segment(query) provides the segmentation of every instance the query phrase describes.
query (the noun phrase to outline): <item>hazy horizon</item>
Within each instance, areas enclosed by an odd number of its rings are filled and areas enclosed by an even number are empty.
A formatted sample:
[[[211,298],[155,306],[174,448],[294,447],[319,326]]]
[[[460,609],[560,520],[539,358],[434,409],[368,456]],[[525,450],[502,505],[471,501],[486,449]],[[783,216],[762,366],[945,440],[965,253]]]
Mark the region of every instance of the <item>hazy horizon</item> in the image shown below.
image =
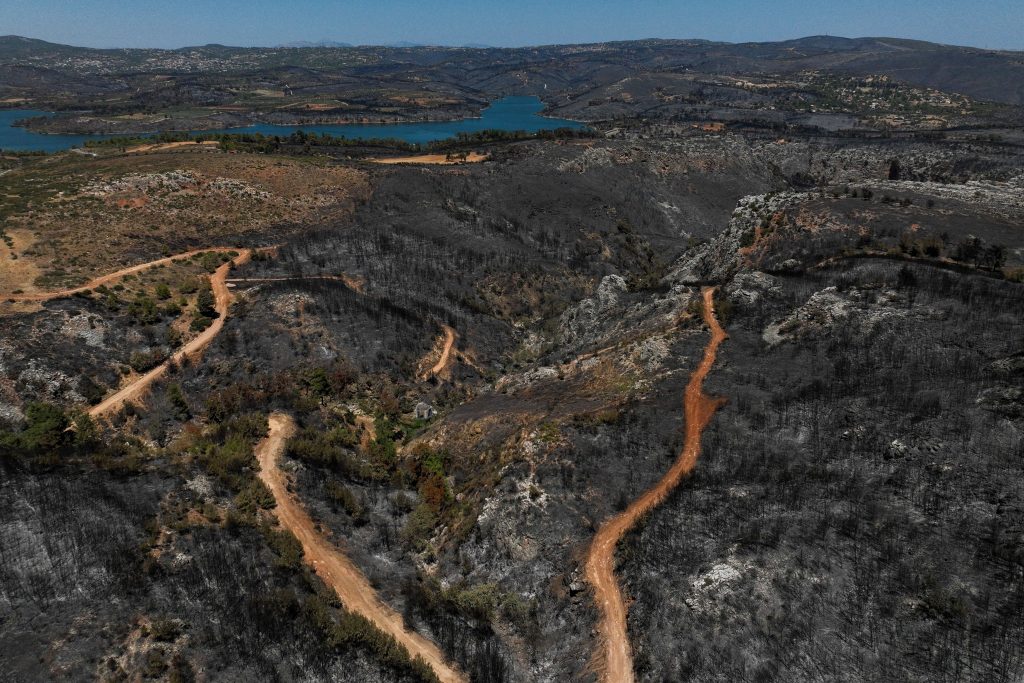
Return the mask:
[[[170,51],[211,46],[246,49],[321,47],[330,43],[336,44],[328,46],[360,48],[383,47],[402,48],[425,47],[480,49],[520,49],[558,45],[582,45],[602,43],[655,41],[705,41],[711,43],[731,44],[788,42],[819,37],[837,38],[843,40],[901,40],[918,41],[957,47],[998,51],[1024,52],[1024,47],[1016,48],[991,47],[961,43],[952,43],[898,35],[865,35],[809,34],[773,39],[741,41],[716,40],[698,36],[683,36],[677,37],[655,36],[601,40],[507,45],[476,43],[452,43],[396,40],[387,42],[364,43],[349,41],[340,38],[298,39],[274,43],[245,45],[219,41],[166,46],[148,45],[93,45],[55,40],[42,37],[12,33],[0,36],[39,40],[53,44],[90,49],[108,50],[139,49],[165,50]]]
[[[113,0],[81,0],[70,7],[61,0],[10,0],[0,8],[0,23],[4,33],[82,47],[174,49],[211,44],[245,47],[274,47],[290,43],[330,41],[369,46],[409,43],[419,45],[513,47],[654,39],[699,39],[732,43],[781,41],[816,35],[899,38],[989,49],[1024,50],[1024,3],[1014,0],[983,0],[973,3],[946,1],[907,0],[895,8],[879,0],[827,1],[810,4],[793,0],[765,3],[752,0],[728,0],[715,4],[645,0],[629,3],[596,0],[586,6],[523,0],[509,2],[456,0],[425,5],[404,0],[385,2],[354,0],[343,5],[325,0],[304,0],[286,3],[270,0],[166,3],[142,0],[127,6]]]

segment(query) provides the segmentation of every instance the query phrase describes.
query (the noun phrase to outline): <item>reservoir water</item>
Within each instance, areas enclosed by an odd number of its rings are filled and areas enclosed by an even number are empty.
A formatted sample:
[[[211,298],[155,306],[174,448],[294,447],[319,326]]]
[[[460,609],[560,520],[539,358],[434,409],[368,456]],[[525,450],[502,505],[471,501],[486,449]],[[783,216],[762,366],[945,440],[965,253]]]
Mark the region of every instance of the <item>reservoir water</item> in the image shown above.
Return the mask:
[[[482,111],[481,117],[451,121],[427,122],[409,122],[389,124],[344,124],[291,126],[264,124],[221,130],[191,131],[195,133],[257,133],[286,136],[298,130],[329,134],[350,139],[398,139],[406,142],[420,144],[451,138],[460,133],[473,133],[485,130],[522,131],[531,133],[562,128],[583,129],[585,125],[575,121],[539,116],[544,104],[536,97],[507,97],[496,101]],[[102,140],[112,136],[90,135],[41,134],[12,125],[16,120],[49,114],[47,112],[28,110],[0,110],[0,150],[55,152],[82,145],[89,140]]]

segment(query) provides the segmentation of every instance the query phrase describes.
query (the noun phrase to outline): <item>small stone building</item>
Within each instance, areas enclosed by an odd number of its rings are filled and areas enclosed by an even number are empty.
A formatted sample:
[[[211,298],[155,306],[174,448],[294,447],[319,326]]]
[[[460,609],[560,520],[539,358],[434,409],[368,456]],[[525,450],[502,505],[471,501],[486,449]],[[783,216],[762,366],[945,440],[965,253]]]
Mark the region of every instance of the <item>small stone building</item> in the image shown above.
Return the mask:
[[[416,419],[427,420],[432,419],[436,414],[436,410],[430,404],[423,402],[416,403],[414,410],[414,416]]]

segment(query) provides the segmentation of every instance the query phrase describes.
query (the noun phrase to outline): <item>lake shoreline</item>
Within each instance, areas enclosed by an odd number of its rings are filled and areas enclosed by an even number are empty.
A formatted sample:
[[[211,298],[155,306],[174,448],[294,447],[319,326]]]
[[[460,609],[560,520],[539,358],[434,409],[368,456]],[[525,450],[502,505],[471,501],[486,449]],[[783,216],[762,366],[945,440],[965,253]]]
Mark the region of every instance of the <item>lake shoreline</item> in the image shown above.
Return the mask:
[[[153,137],[163,134],[209,135],[213,134],[287,136],[300,131],[311,134],[326,134],[352,140],[398,140],[412,144],[422,144],[455,138],[462,133],[472,134],[487,130],[534,133],[562,128],[583,129],[588,123],[540,114],[547,106],[535,96],[500,98],[479,111],[479,115],[460,118],[409,121],[400,120],[371,123],[321,123],[279,124],[262,122],[206,128],[190,128],[186,127],[152,130],[121,131],[112,133],[66,133],[34,130],[24,124],[25,120],[54,115],[49,112],[19,109],[0,110],[0,149],[11,151],[59,151],[83,145],[91,140],[100,141],[118,137]]]
[[[250,127],[260,125],[291,127],[316,126],[363,126],[370,125],[377,126],[411,124],[446,123],[467,120],[479,120],[482,116],[416,119],[399,119],[376,121],[357,121],[353,120],[321,121],[308,120],[298,123],[275,123],[256,118],[250,118],[246,115],[238,115],[238,118],[247,118],[245,123],[226,127],[222,125],[206,128],[195,126],[178,126],[167,128],[127,128],[115,131],[53,130],[34,128],[24,120],[17,121],[11,126],[23,129],[33,134],[44,135],[60,135],[111,136],[117,137],[128,136],[152,136],[168,133],[201,133],[243,130]],[[54,115],[71,113],[73,112],[46,112]],[[24,110],[0,110],[1,111],[22,111]],[[197,119],[198,122],[209,119]]]

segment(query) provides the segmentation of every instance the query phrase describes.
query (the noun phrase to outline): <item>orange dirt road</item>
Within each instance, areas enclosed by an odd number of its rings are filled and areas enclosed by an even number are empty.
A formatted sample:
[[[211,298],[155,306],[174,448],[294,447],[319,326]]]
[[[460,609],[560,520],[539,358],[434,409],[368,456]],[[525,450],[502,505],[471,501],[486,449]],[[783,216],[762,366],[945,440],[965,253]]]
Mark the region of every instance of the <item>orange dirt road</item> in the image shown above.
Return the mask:
[[[443,325],[445,338],[443,349],[440,357],[437,363],[430,370],[430,374],[437,374],[444,370],[448,363],[453,346],[457,337],[455,330],[447,325]]]
[[[129,275],[144,271],[160,265],[169,264],[177,259],[188,258],[198,254],[210,252],[221,253],[234,252],[242,252],[243,250],[231,247],[209,247],[211,248],[198,249],[178,254],[153,261],[135,265],[97,278],[79,287],[55,291],[3,295],[2,298],[17,301],[44,301],[71,296],[87,291]]]
[[[269,415],[269,435],[257,446],[256,453],[260,466],[260,478],[270,489],[276,502],[275,513],[281,525],[291,531],[301,543],[307,561],[324,582],[334,590],[345,607],[367,618],[383,631],[391,635],[414,657],[422,658],[443,683],[466,683],[468,678],[446,662],[444,655],[434,643],[418,633],[407,631],[399,614],[381,602],[366,578],[347,556],[316,530],[315,524],[303,507],[288,491],[286,476],[277,466],[277,460],[283,452],[288,438],[295,433],[295,423],[291,417],[280,413]]]
[[[706,288],[703,292],[703,316],[712,333],[702,359],[691,377],[684,394],[685,439],[682,451],[670,470],[652,487],[631,503],[625,511],[605,521],[598,531],[590,547],[586,564],[586,577],[594,591],[596,603],[601,615],[598,627],[600,648],[594,655],[593,664],[605,683],[633,683],[635,679],[631,649],[627,634],[626,605],[614,573],[614,557],[617,544],[639,519],[660,504],[694,467],[700,452],[702,432],[722,403],[721,399],[713,399],[703,394],[703,382],[715,361],[718,347],[727,336],[715,316],[713,306],[714,288]]]
[[[450,158],[444,154],[423,155],[400,157],[392,157],[368,159],[372,163],[388,165],[403,164],[456,165],[466,163],[479,163],[487,160],[490,156],[474,152],[470,152],[465,159],[454,157]]]
[[[166,374],[171,363],[179,364],[186,359],[192,361],[199,357],[206,348],[216,337],[223,327],[233,298],[226,282],[228,273],[233,265],[241,265],[248,261],[252,253],[250,249],[207,249],[189,253],[199,253],[209,251],[238,251],[239,255],[233,261],[222,264],[210,278],[211,287],[215,298],[215,306],[218,316],[209,327],[176,351],[168,360],[152,369],[127,386],[114,393],[89,410],[89,415],[95,418],[108,416],[119,411],[126,402],[136,400],[146,393],[152,384]],[[149,267],[158,262],[143,265]],[[136,266],[136,271],[144,266]]]
[[[447,325],[443,325],[444,339],[441,353],[437,362],[431,368],[424,370],[419,376],[419,380],[424,381],[433,375],[437,376],[446,370],[450,362],[454,345],[458,337],[458,335],[454,329]]]

